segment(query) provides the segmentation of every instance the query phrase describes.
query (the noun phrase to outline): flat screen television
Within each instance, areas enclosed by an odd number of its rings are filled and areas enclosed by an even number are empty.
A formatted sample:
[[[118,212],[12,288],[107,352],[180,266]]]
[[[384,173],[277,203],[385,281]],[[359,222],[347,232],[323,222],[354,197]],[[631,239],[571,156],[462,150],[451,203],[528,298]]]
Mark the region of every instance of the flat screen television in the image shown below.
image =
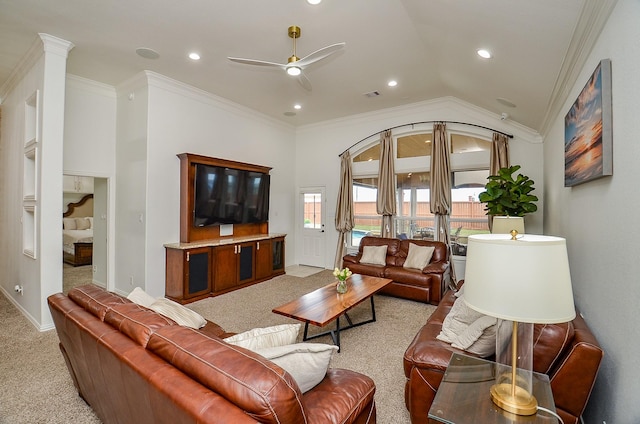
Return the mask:
[[[270,175],[258,172],[201,164],[196,164],[194,184],[194,227],[200,227],[225,224],[268,223],[269,203]]]

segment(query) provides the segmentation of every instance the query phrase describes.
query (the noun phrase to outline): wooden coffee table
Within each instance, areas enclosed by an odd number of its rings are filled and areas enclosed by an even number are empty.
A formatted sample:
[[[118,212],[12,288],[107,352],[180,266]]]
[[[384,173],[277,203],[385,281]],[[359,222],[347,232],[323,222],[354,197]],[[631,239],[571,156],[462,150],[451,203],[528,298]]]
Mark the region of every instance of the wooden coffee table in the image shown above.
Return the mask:
[[[390,279],[354,274],[347,280],[348,290],[345,294],[337,294],[336,287],[337,281],[305,295],[297,299],[273,309],[272,312],[296,319],[305,323],[303,341],[314,339],[329,334],[340,352],[340,331],[376,321],[374,299],[373,295],[392,281]],[[353,323],[346,311],[366,300],[370,298],[372,318],[363,322]],[[336,323],[335,329],[308,337],[308,330],[309,324],[322,327],[335,319]],[[344,315],[349,325],[345,327],[341,327],[339,318]]]

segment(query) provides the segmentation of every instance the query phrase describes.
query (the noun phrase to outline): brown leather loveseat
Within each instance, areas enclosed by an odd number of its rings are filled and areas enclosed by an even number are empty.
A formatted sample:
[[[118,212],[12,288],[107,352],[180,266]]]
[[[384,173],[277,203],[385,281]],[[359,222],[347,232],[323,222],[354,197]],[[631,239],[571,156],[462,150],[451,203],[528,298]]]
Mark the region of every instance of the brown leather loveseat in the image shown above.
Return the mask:
[[[565,424],[578,424],[592,390],[603,354],[598,342],[587,326],[583,318],[578,314],[574,320],[568,323],[558,324],[534,325],[534,344],[533,365],[534,371],[549,374],[556,409]],[[444,320],[451,309],[456,298],[452,291],[448,291],[425,325],[421,328],[404,354],[404,369],[407,380],[405,387],[405,402],[410,414],[412,423],[424,423],[443,376],[453,352],[476,356],[452,347],[447,343],[436,339],[442,328]]]
[[[449,278],[449,263],[447,246],[443,242],[420,240],[405,240],[367,236],[361,239],[358,253],[343,256],[343,268],[347,267],[355,273],[392,279],[392,283],[383,288],[380,293],[427,303],[438,304]],[[419,246],[433,246],[435,249],[429,263],[421,270],[402,267],[409,253],[410,244],[415,244]],[[386,265],[374,265],[366,263],[361,263],[364,248],[368,246],[382,246],[387,244]]]
[[[181,326],[166,317],[94,285],[87,285],[70,290],[68,297],[60,293],[49,296],[48,301],[60,342],[60,348],[78,393],[93,409],[103,423],[158,423],[376,423],[376,412],[374,398],[375,386],[370,378],[352,371],[330,368],[319,384],[303,394],[292,376],[272,362],[249,350],[226,343],[220,338],[228,336],[218,325],[209,322],[199,330]]]

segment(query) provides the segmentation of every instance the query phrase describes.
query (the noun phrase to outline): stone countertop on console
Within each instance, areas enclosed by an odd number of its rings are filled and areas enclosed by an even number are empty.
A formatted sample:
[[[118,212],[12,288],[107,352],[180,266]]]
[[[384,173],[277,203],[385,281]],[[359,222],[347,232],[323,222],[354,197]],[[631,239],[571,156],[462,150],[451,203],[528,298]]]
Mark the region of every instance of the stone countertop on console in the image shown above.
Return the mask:
[[[227,237],[218,239],[202,240],[185,243],[170,243],[164,244],[164,248],[179,249],[183,250],[203,247],[219,246],[247,242],[264,240],[287,236],[286,234],[274,233],[270,233],[268,234],[260,234],[243,236],[233,237]]]

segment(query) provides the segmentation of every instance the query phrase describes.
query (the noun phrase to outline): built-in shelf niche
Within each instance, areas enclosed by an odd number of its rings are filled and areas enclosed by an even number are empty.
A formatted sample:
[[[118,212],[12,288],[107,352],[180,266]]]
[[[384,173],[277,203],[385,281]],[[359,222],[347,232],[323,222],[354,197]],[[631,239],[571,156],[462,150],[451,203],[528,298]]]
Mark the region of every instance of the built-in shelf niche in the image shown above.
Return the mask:
[[[34,143],[30,143],[29,146],[25,147],[23,173],[23,197],[24,201],[36,201],[38,168],[37,163],[37,148]]]
[[[24,119],[24,141],[23,174],[22,188],[23,194],[22,230],[23,240],[23,253],[27,256],[35,259],[37,255],[37,235],[36,231],[37,215],[38,167],[39,120],[40,100],[39,90],[37,90],[25,100]]]
[[[33,204],[25,204],[23,207],[22,226],[23,232],[23,254],[36,260],[36,241],[37,243],[36,234],[36,206]]]
[[[38,135],[39,133],[39,90],[36,90],[25,102],[25,146],[39,141]]]

